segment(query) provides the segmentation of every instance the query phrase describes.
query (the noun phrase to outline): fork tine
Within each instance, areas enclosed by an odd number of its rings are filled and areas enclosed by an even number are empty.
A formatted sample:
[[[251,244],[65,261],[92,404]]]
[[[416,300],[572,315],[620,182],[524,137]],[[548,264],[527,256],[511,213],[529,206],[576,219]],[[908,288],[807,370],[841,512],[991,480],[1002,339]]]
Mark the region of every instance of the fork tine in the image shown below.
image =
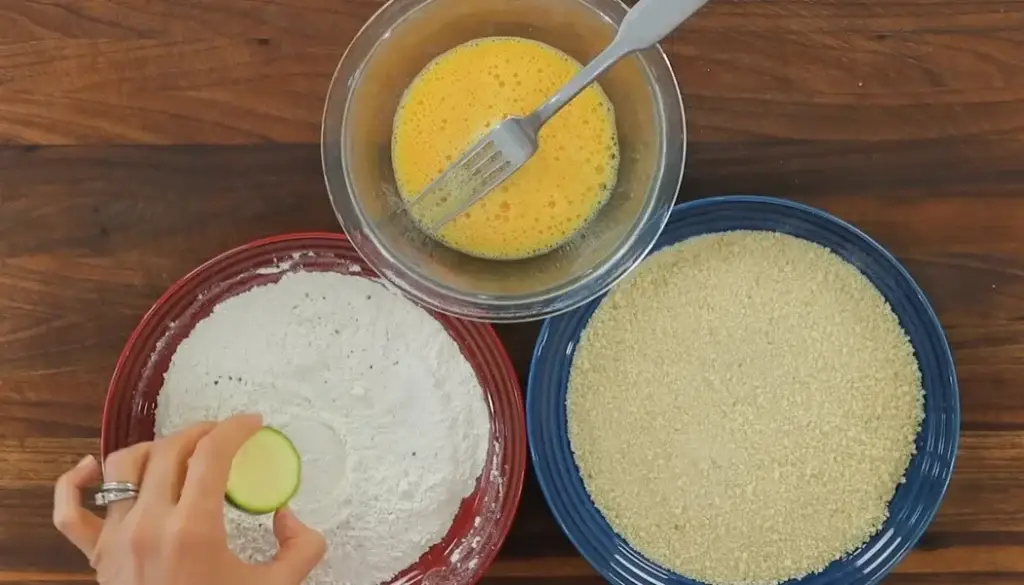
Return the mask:
[[[471,194],[455,213],[460,213],[477,202],[507,177],[510,173],[511,162],[505,159],[500,152],[495,152],[471,170],[465,188],[459,190]]]
[[[485,185],[484,189],[485,193],[496,187],[498,183],[502,182],[509,174],[509,170],[512,165],[509,161],[502,159],[501,163],[495,166],[487,173],[483,177],[482,181]],[[495,185],[491,186],[492,181]]]
[[[473,183],[471,189],[467,187],[466,191],[475,194],[460,205],[449,207],[444,214],[430,222],[430,228],[435,230],[452,221],[487,195],[511,175],[513,164],[503,158],[501,163],[495,166]]]
[[[487,140],[473,149],[466,156],[456,163],[457,165],[460,161],[464,166],[477,166],[483,160],[493,155],[496,151],[496,147],[493,141]]]
[[[510,160],[495,139],[496,128],[469,148],[421,193],[407,203],[407,207],[417,221],[432,231],[439,229],[476,203],[512,174],[518,166]]]
[[[443,199],[446,195],[440,187],[451,181],[458,175],[464,172],[466,164],[480,157],[484,153],[490,153],[497,148],[492,140],[486,139],[474,144],[453,163],[439,176],[433,181],[418,195],[409,202],[410,206],[417,207],[429,204],[435,204],[434,200],[440,195]]]
[[[469,174],[474,177],[478,176],[482,172],[485,174],[489,172],[489,169],[499,166],[505,162],[505,160],[500,151],[494,151],[485,158],[470,168]]]
[[[480,160],[484,159],[499,151],[496,144],[489,136],[485,136],[482,140],[472,146],[456,163],[452,165],[454,167],[460,163],[464,165],[473,165],[478,164]]]

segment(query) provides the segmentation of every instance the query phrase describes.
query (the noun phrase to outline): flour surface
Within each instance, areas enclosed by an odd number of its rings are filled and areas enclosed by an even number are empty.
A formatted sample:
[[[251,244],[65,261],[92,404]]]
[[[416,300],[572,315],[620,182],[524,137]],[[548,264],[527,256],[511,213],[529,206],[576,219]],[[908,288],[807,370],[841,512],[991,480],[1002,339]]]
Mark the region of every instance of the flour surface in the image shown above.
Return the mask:
[[[303,521],[323,532],[329,544],[326,557],[305,585],[373,585],[390,580],[446,534],[463,499],[472,493],[487,457],[490,431],[488,407],[475,373],[443,327],[425,311],[369,279],[332,273],[299,272],[221,302],[177,348],[166,374],[156,413],[157,436],[169,434],[199,420],[218,420],[239,412],[261,412],[267,424],[283,429],[295,443],[303,458],[302,486],[291,506]],[[252,518],[226,506],[225,516],[231,547],[242,559],[253,562],[268,561],[276,551],[270,516]]]

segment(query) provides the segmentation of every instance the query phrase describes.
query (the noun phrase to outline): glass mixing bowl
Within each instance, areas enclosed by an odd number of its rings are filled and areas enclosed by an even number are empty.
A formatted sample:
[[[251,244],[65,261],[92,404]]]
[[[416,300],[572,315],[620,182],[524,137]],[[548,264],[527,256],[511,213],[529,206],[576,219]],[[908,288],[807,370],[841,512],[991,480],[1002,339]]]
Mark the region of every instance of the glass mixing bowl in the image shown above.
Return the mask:
[[[565,244],[541,256],[516,261],[480,259],[449,249],[423,233],[406,213],[396,187],[391,158],[392,123],[403,91],[433,58],[466,41],[488,36],[518,36],[545,42],[585,64],[612,40],[628,9],[618,0],[392,0],[375,14],[354,39],[337,68],[329,90],[322,125],[321,148],[326,183],[335,212],[354,246],[383,277],[426,307],[467,318],[492,321],[520,321],[546,317],[576,307],[607,290],[643,258],[663,228],[681,181],[685,155],[685,118],[678,86],[664,52],[658,47],[626,58],[598,80],[614,105],[620,146],[619,180],[608,202],[585,228]]]

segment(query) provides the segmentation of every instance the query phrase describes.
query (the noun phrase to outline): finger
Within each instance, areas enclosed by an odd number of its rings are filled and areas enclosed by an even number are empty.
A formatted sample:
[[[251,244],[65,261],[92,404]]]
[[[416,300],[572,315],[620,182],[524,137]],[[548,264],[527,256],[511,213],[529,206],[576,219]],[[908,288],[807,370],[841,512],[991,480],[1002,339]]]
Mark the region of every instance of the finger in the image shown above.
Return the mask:
[[[90,455],[83,459],[73,468],[59,478],[55,487],[53,517],[54,525],[68,540],[88,556],[93,553],[104,523],[100,518],[82,506],[82,489],[92,484],[98,483],[102,477],[101,467],[97,460]]]
[[[274,559],[266,568],[274,575],[270,582],[286,584],[301,584],[322,559],[326,550],[326,544],[322,535],[301,522],[289,508],[283,508],[276,513],[274,520],[274,534],[278,541],[279,549]]]
[[[128,482],[141,488],[143,477],[153,442],[141,442],[108,455],[103,464],[103,472],[104,482]],[[113,503],[107,506],[107,519],[118,523],[135,504],[134,500],[129,499]]]
[[[179,503],[183,506],[202,508],[220,508],[223,502],[232,461],[235,455],[244,443],[262,427],[262,417],[258,415],[237,415],[223,421],[199,441],[189,462],[185,480]]]
[[[168,507],[176,505],[180,496],[188,465],[188,461],[200,440],[208,434],[216,425],[215,423],[203,422],[191,426],[174,434],[157,441],[153,446],[149,461],[142,480],[145,487],[140,493],[139,504],[147,507],[152,505]]]

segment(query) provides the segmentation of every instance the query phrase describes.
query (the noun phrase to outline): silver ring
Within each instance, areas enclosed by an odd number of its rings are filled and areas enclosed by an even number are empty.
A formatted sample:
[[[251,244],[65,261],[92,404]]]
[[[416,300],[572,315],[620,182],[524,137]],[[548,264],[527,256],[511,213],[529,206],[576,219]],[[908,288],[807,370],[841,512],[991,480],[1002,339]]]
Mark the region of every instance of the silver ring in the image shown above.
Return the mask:
[[[140,490],[140,487],[130,482],[112,481],[114,482],[104,482],[97,490],[101,492],[124,491],[136,492],[137,494]]]
[[[129,482],[106,482],[100,486],[94,496],[95,506],[102,507],[106,507],[116,502],[134,499],[138,497],[140,488],[136,485]]]
[[[138,492],[126,491],[100,491],[95,494],[95,504],[100,507],[106,507],[116,502],[134,499],[138,498]]]

